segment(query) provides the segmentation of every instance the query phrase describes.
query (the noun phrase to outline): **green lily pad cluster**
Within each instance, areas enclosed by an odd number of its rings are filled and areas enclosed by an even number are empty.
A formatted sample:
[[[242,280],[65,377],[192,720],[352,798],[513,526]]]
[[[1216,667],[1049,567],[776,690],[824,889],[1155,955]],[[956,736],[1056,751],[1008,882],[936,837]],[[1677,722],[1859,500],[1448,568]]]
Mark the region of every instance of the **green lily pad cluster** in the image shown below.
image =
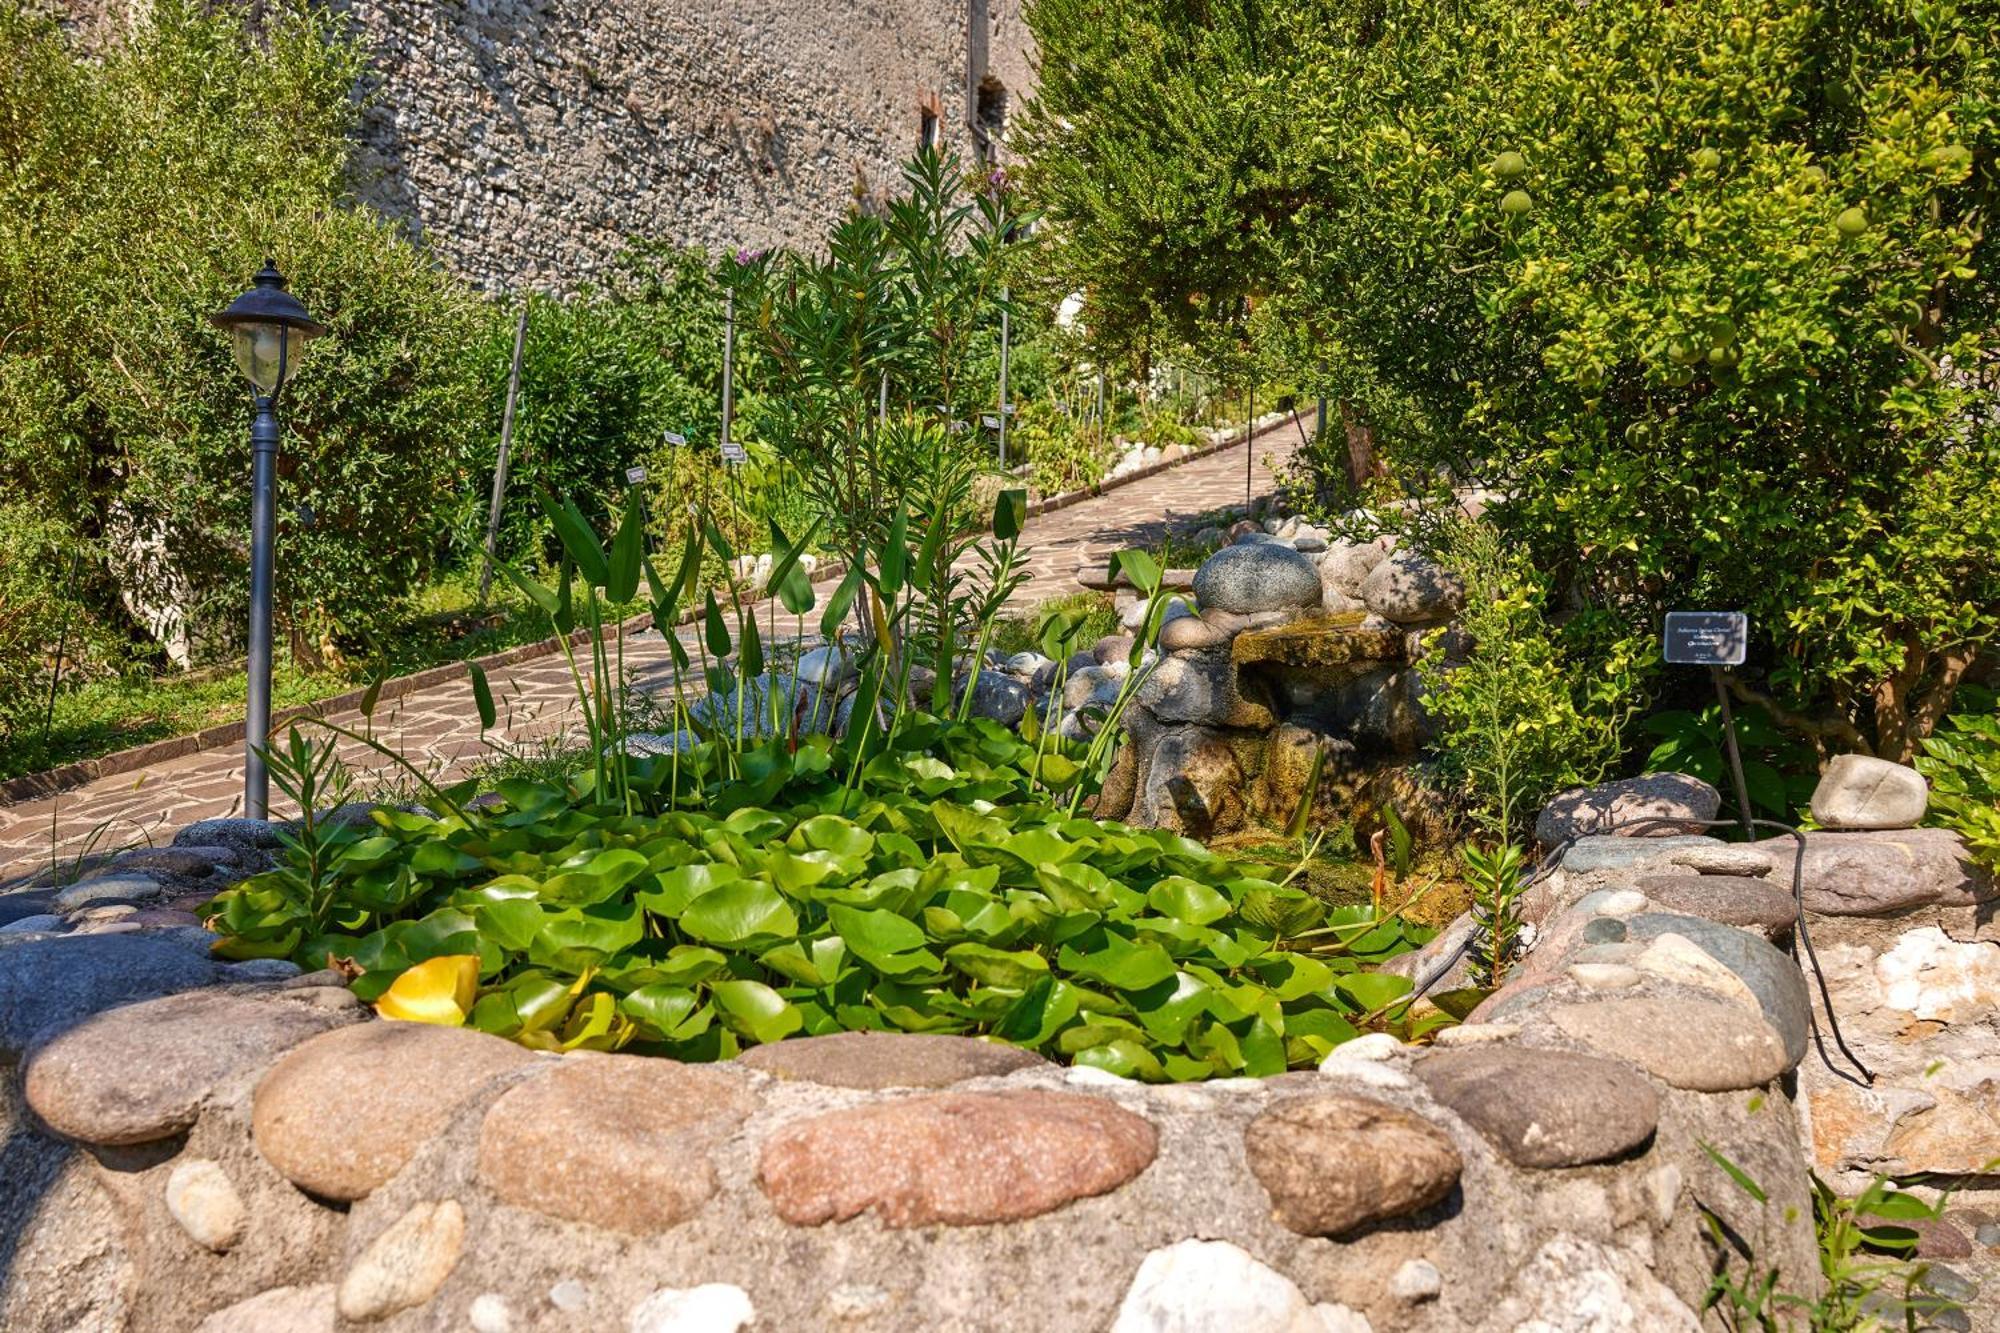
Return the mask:
[[[690,1060],[728,1059],[745,1046],[805,1034],[874,1030],[981,1035],[1149,1081],[1271,1074],[1309,1064],[1370,1026],[1407,1030],[1407,980],[1367,969],[1424,941],[1428,932],[1362,906],[1336,909],[1181,836],[1068,815],[1030,782],[1036,751],[996,725],[912,719],[856,775],[836,776],[836,746],[816,737],[736,753],[727,778],[714,747],[632,763],[618,802],[597,796],[587,776],[568,788],[517,780],[442,817],[380,809],[367,825],[326,827],[295,843],[285,864],[218,896],[211,915],[229,956],[278,956],[346,970],[362,999],[376,1001],[409,969],[432,958],[477,958],[477,986],[462,1015],[468,1025],[544,1049],[626,1049]]]

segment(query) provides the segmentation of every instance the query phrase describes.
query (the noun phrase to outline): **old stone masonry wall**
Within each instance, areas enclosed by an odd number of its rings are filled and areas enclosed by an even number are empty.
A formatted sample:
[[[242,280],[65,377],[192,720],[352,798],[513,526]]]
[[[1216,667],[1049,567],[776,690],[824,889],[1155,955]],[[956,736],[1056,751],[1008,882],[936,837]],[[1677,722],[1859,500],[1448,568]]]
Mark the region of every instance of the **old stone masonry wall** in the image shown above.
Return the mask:
[[[996,151],[1007,109],[1024,98],[1033,73],[1018,0],[815,0],[770,4],[749,0],[464,0],[341,0],[372,57],[360,165],[362,198],[409,227],[455,270],[486,288],[565,290],[604,268],[630,236],[727,249],[810,245],[860,196],[878,199],[897,191],[898,169],[928,133],[973,163]]]

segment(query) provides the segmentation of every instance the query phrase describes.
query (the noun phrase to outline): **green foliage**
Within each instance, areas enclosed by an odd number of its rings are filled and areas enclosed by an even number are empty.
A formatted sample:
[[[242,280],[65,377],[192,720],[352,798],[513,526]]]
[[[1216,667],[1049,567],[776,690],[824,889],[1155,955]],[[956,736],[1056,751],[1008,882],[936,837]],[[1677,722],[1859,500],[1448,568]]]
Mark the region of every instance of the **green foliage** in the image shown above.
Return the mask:
[[[1704,1207],[1701,1218],[1718,1255],[1743,1255],[1741,1270],[1719,1263],[1703,1309],[1716,1312],[1730,1329],[1806,1329],[1816,1333],[1849,1333],[1857,1329],[1940,1327],[1940,1316],[1963,1310],[1959,1303],[1928,1290],[1925,1280],[1929,1265],[1915,1260],[1920,1233],[1907,1223],[1937,1220],[1943,1213],[1948,1195],[1931,1204],[1878,1176],[1858,1195],[1842,1198],[1815,1175],[1811,1178],[1813,1216],[1823,1288],[1815,1298],[1780,1288],[1781,1272],[1760,1267],[1756,1254],[1743,1252],[1742,1242],[1714,1212]],[[1762,1207],[1771,1207],[1768,1191],[1747,1171],[1709,1143],[1697,1143],[1736,1188]]]
[[[1471,953],[1473,985],[1489,990],[1503,985],[1520,946],[1521,917],[1519,903],[1526,860],[1520,848],[1512,843],[1499,843],[1489,851],[1469,842],[1462,849],[1467,881],[1472,893],[1474,921],[1478,930]]]
[[[1674,606],[1725,606],[1749,611],[1779,724],[1901,760],[1948,709],[1959,674],[2000,629],[2000,445],[1993,381],[1995,152],[2000,148],[2000,50],[1991,0],[1869,0],[1834,8],[1804,0],[1702,0],[1693,4],[1365,0],[1231,7],[1040,0],[1030,12],[1043,55],[1044,94],[1022,177],[1062,234],[1060,277],[1135,329],[1196,345],[1192,300],[1267,290],[1276,348],[1363,425],[1411,489],[1431,490],[1446,476],[1508,497],[1490,513],[1570,598],[1614,609],[1636,630]],[[1125,292],[1167,293],[1156,308]]]
[[[297,652],[313,656],[379,628],[433,565],[480,426],[474,348],[487,329],[483,309],[384,223],[349,203],[347,176],[361,54],[319,9],[281,5],[266,11],[252,39],[239,12],[171,1],[150,7],[100,58],[84,58],[52,24],[0,5],[0,250],[0,492],[91,557],[81,586],[100,622],[123,625],[119,590],[183,605],[201,650],[226,649],[239,632],[249,502],[248,391],[234,369],[226,337],[205,318],[239,292],[268,253],[331,333],[313,347],[286,396],[277,610]],[[124,550],[150,536],[165,548],[166,560],[135,561]]]
[[[1605,618],[1585,612],[1558,630],[1548,619],[1549,582],[1528,556],[1485,522],[1451,519],[1439,523],[1429,538],[1438,560],[1463,580],[1466,599],[1459,621],[1472,646],[1462,662],[1450,661],[1437,634],[1417,664],[1426,690],[1425,706],[1437,726],[1440,767],[1484,829],[1501,841],[1513,838],[1549,797],[1561,789],[1598,780],[1620,756],[1622,729],[1629,715],[1637,645],[1605,634]]]
[[[1974,857],[1994,869],[2000,869],[2000,709],[1992,692],[1967,690],[1969,708],[1953,715],[1940,730],[1924,741],[1924,752],[1914,763],[1930,782],[1930,819],[1965,836]]]
[[[1818,781],[1818,759],[1810,746],[1777,727],[1761,708],[1732,710],[1750,800],[1758,817],[1796,823],[1799,812],[1806,808]],[[1639,729],[1658,740],[1645,759],[1645,770],[1679,772],[1694,776],[1724,792],[1733,792],[1732,779],[1728,771],[1720,707],[1712,706],[1698,712],[1684,709],[1661,710],[1644,718]],[[1725,812],[1734,814],[1734,799],[1725,802]]]
[[[832,229],[824,256],[791,256],[751,267],[740,278],[739,310],[748,312],[769,360],[764,436],[797,472],[815,513],[824,514],[841,553],[857,552],[904,501],[926,521],[958,526],[972,518],[962,505],[971,492],[954,480],[984,463],[972,422],[994,402],[967,369],[977,334],[997,315],[1005,247],[1018,224],[1002,177],[970,184],[955,159],[925,149],[904,170],[908,194],[892,202],[885,217],[855,212]],[[914,501],[928,484],[932,505],[917,510]],[[957,495],[956,508],[936,508],[936,499]]]
[[[1102,480],[1112,461],[1107,437],[1093,425],[1059,409],[1054,401],[1044,400],[1024,404],[1009,428],[1010,462],[1025,460],[1031,467],[1034,491],[1040,496],[1049,496],[1086,488]]]
[[[1333,910],[1174,835],[1074,818],[1037,797],[1029,776],[1035,750],[992,724],[911,720],[871,761],[854,791],[836,777],[836,744],[820,737],[744,748],[731,763],[718,740],[676,757],[631,762],[628,806],[593,798],[588,787],[504,779],[497,804],[438,818],[379,809],[372,829],[301,838],[283,867],[223,893],[212,907],[231,956],[287,955],[316,968],[331,959],[357,970],[356,992],[375,1001],[414,964],[446,956],[475,956],[480,990],[465,1014],[471,1025],[541,1047],[645,1050],[686,1059],[713,1059],[786,1035],[864,1029],[984,1034],[1068,1060],[1152,1080],[1267,1073],[1315,1063],[1377,1010],[1393,1016],[1407,981],[1362,970],[1423,938],[1364,907]],[[698,804],[666,809],[675,773],[708,777]]]

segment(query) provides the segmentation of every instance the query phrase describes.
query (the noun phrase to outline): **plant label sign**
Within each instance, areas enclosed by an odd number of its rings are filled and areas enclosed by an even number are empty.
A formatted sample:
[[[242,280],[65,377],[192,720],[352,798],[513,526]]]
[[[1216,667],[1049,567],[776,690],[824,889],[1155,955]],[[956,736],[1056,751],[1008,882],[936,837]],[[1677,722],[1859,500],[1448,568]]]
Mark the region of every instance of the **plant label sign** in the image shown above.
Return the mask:
[[[681,433],[669,430],[663,432],[663,439],[666,444],[675,447],[681,447],[687,445],[686,437]]]
[[[624,475],[629,485],[636,485],[644,483],[647,479],[647,469],[643,466],[634,466],[626,469]]]
[[[720,449],[722,462],[726,465],[734,466],[741,465],[747,462],[747,452],[744,446],[734,441],[727,441],[722,444]]]
[[[998,417],[991,415],[983,415],[981,418],[981,423],[984,428],[990,430],[998,430],[1000,426],[1000,421]]]
[[[1670,664],[1720,667],[1741,665],[1746,659],[1748,627],[1747,615],[1741,612],[1682,611],[1666,613],[1664,630],[1664,660]]]

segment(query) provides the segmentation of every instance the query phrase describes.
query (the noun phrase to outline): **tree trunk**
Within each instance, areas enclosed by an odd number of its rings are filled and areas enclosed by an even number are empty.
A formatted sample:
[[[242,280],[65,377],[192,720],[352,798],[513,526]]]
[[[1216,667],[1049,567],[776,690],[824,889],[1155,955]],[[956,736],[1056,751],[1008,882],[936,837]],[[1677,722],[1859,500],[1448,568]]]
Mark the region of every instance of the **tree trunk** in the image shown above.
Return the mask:
[[[1372,427],[1360,419],[1350,403],[1341,403],[1341,409],[1346,447],[1347,476],[1351,486],[1359,493],[1369,483],[1385,474],[1375,451]]]

